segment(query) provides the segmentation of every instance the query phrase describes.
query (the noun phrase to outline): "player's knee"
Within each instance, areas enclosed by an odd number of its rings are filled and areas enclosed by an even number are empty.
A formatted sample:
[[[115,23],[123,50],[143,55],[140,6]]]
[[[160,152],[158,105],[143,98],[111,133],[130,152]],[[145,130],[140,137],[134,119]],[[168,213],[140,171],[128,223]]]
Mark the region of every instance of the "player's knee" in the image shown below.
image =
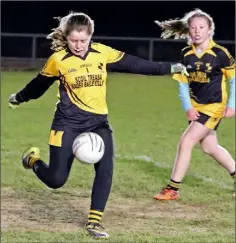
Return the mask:
[[[58,181],[50,181],[52,182],[48,183],[48,187],[52,189],[58,189],[62,187],[65,183],[66,182]]]
[[[208,146],[201,144],[201,148],[202,152],[208,155],[211,155],[213,153],[214,149],[212,146]]]
[[[49,181],[48,180],[47,186],[52,189],[58,189],[62,187],[66,182],[67,181],[67,177],[63,176],[54,175],[52,176],[51,177]]]

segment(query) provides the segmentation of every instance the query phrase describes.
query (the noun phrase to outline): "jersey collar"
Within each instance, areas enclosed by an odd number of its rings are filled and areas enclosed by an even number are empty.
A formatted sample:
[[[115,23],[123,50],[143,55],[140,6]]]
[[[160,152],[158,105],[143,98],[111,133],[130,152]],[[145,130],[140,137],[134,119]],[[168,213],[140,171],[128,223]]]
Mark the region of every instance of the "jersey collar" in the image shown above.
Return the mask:
[[[206,50],[209,50],[213,48],[216,44],[211,38],[208,45],[208,46]],[[196,50],[194,45],[192,43],[192,47],[194,51]]]
[[[204,54],[208,53],[215,56],[216,55],[212,50],[212,48],[217,44],[211,39],[209,42],[207,49],[202,52],[203,53],[198,54],[194,45],[192,45],[192,48],[195,54],[198,58],[201,58]]]
[[[90,43],[88,49],[88,50],[83,57],[76,55],[71,52],[69,48],[66,48],[66,50],[67,54],[64,56],[62,60],[64,60],[70,57],[74,56],[83,60],[85,60],[89,54],[90,53],[100,53],[100,52],[92,48],[91,45],[93,43]]]

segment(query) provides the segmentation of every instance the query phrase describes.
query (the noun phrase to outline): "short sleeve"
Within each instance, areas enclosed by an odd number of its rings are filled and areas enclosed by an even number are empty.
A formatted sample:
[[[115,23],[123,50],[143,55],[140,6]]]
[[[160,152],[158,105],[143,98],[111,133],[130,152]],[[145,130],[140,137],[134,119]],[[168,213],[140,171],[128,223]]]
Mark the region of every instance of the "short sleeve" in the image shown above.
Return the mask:
[[[225,47],[221,52],[219,56],[220,60],[220,64],[222,72],[223,72],[227,79],[230,79],[234,77],[235,75],[235,61],[231,54],[229,52]]]
[[[49,77],[56,77],[60,76],[59,71],[58,69],[56,60],[54,55],[51,55],[40,72],[41,75]]]
[[[188,78],[186,76],[179,73],[174,73],[176,74],[173,74],[172,78],[177,81],[183,83],[188,83]],[[181,52],[180,57],[180,58],[179,62],[184,65],[185,65],[184,61],[184,57],[183,52]]]
[[[106,55],[107,59],[107,63],[113,63],[119,61],[123,57],[125,53],[121,51],[114,49],[108,46],[104,46],[104,54]]]

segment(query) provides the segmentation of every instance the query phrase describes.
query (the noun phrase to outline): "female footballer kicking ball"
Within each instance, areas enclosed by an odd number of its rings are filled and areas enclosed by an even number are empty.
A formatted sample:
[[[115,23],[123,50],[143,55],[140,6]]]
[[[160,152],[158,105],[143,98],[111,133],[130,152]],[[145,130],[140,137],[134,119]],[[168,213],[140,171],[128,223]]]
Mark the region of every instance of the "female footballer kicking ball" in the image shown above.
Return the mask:
[[[148,75],[165,75],[173,73],[185,73],[186,67],[179,63],[174,64],[154,62],[148,61],[128,54],[97,42],[91,41],[94,31],[94,22],[87,14],[72,12],[62,18],[58,18],[59,22],[58,26],[48,35],[48,39],[52,40],[52,44],[51,48],[54,52],[48,59],[45,65],[37,76],[30,81],[23,89],[13,94],[9,98],[9,105],[12,109],[30,100],[40,98],[49,88],[54,82],[58,82],[58,101],[50,129],[49,142],[49,147],[50,159],[49,163],[45,163],[41,156],[39,148],[35,147],[31,147],[23,153],[22,159],[22,163],[25,169],[32,170],[39,180],[51,189],[59,189],[67,182],[72,166],[74,159],[74,155],[72,149],[73,142],[78,135],[85,132],[93,132],[99,135],[103,139],[105,146],[105,151],[101,160],[94,165],[95,174],[92,189],[90,205],[86,227],[87,232],[92,236],[96,238],[105,238],[109,237],[108,233],[100,223],[104,213],[106,204],[110,194],[112,184],[114,163],[114,156],[113,133],[108,118],[108,109],[106,97],[106,91],[107,69],[117,71]]]

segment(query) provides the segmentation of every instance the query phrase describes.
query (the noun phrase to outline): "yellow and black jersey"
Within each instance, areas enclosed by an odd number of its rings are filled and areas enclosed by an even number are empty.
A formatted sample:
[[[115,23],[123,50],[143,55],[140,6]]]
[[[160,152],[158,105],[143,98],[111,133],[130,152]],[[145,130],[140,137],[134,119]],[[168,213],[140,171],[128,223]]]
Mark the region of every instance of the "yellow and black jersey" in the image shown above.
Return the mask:
[[[108,111],[106,100],[106,89],[107,69],[118,71],[126,71],[131,73],[157,75],[161,75],[170,74],[171,67],[169,63],[164,63],[150,62],[134,56],[129,55],[105,45],[98,43],[91,43],[87,52],[84,57],[74,56],[68,48],[57,52],[51,55],[38,76],[34,79],[22,90],[18,93],[16,97],[18,101],[23,102],[40,97],[50,86],[53,82],[57,80],[58,86],[58,101],[55,115],[53,123],[53,129],[58,129],[63,130],[68,129],[80,129],[85,130],[89,128],[93,128],[102,122],[106,122]]]
[[[189,74],[189,77],[183,76],[179,74],[174,74],[173,77],[176,80],[180,82],[188,83],[190,92],[191,102],[194,108],[203,113],[213,117],[221,117],[225,108],[227,101],[226,80],[230,79],[235,76],[235,63],[234,59],[228,51],[227,49],[217,44],[211,40],[208,47],[205,51],[200,54],[198,54],[194,46],[189,46],[183,49],[181,53],[181,63],[185,65]]]
[[[89,50],[83,58],[76,56],[67,50],[63,50],[55,53],[50,57],[40,73],[44,76],[51,77],[58,77],[59,93],[58,91],[59,102],[58,107],[63,106],[68,103],[73,104],[78,108],[82,110],[97,114],[107,114],[108,112],[106,101],[106,83],[107,75],[106,66],[108,63],[117,62],[123,57],[124,53],[103,45],[95,43],[91,45]]]

